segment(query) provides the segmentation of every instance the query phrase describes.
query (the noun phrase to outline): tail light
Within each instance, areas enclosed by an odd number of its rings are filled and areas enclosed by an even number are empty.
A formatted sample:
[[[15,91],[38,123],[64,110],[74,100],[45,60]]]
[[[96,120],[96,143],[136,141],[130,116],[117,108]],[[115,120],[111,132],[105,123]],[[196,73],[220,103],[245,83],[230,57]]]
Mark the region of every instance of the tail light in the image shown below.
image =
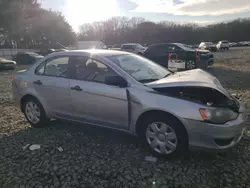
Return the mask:
[[[15,77],[14,78],[14,73],[12,73],[11,77],[11,81],[14,81]]]
[[[195,54],[196,58],[196,66],[198,69],[198,65],[200,62],[200,52],[198,51],[197,50]]]
[[[176,60],[177,62],[178,59],[178,55],[175,53],[169,53],[168,59],[169,61],[172,60]],[[173,58],[174,56],[175,58],[176,59]]]

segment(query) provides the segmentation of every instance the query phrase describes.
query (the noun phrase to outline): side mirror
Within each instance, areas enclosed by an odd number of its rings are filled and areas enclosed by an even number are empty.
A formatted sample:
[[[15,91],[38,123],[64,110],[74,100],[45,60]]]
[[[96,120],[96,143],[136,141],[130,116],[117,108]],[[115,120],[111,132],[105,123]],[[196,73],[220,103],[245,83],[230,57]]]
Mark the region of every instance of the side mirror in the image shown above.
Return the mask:
[[[122,77],[118,76],[107,76],[105,80],[105,82],[107,85],[111,85],[121,87],[127,87],[128,84],[127,83]]]

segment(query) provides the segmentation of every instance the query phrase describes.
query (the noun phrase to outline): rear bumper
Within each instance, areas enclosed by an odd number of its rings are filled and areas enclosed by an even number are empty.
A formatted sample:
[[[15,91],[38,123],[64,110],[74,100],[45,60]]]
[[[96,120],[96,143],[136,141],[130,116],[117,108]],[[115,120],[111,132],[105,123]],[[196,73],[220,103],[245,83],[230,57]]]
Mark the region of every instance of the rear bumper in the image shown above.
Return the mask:
[[[192,149],[198,148],[206,150],[216,150],[218,151],[225,150],[232,147],[238,143],[241,139],[244,133],[247,129],[249,125],[248,126],[245,122],[247,118],[246,112],[245,111],[241,113],[240,113],[237,119],[226,123],[221,125],[213,124],[194,120],[186,119],[184,119],[185,126],[188,133],[189,139],[189,144]]]
[[[0,63],[0,69],[7,69],[5,70],[11,69],[15,69],[16,65],[14,64],[8,64]]]
[[[207,62],[208,66],[215,64],[214,63],[214,58],[210,58]]]

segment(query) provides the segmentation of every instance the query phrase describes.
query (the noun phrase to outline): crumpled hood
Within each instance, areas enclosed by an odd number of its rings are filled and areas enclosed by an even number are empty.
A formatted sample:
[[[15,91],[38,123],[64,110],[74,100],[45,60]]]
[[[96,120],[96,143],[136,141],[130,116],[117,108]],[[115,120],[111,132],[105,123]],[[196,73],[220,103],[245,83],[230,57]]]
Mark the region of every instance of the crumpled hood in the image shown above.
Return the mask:
[[[229,93],[222,87],[220,83],[215,77],[208,73],[200,69],[196,69],[182,72],[178,72],[167,77],[163,79],[152,82],[146,84],[148,87],[155,88],[174,87],[183,86],[203,87],[207,87],[215,89],[219,91],[225,95],[225,96],[230,97]]]

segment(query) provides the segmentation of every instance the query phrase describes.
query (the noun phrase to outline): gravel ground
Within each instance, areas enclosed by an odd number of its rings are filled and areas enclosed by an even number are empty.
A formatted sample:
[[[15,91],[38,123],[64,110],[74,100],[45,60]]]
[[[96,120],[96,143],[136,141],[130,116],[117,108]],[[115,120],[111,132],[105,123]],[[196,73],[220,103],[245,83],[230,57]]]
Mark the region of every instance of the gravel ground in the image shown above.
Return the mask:
[[[152,187],[156,188],[161,187],[168,188],[172,187],[211,188],[225,187],[230,188],[250,188],[250,151],[249,140],[244,139],[235,147],[224,153],[192,152],[188,155],[175,160],[167,161],[163,159],[157,159],[156,163],[145,162],[145,156],[149,154],[147,150],[143,148],[137,138],[125,134],[96,127],[84,126],[56,121],[52,122],[47,128],[38,129],[34,129],[29,126],[25,120],[18,107],[14,106],[10,99],[11,95],[10,78],[10,72],[0,72],[0,188],[59,188],[98,187],[96,188],[112,187],[116,188],[123,187]],[[224,86],[232,92],[240,95],[250,108],[250,48],[236,48],[226,52],[219,52],[215,54],[216,58],[216,64],[208,71],[216,75]],[[27,144],[41,144],[41,149],[33,151],[22,148]],[[64,151],[59,151],[57,147],[61,147]]]

